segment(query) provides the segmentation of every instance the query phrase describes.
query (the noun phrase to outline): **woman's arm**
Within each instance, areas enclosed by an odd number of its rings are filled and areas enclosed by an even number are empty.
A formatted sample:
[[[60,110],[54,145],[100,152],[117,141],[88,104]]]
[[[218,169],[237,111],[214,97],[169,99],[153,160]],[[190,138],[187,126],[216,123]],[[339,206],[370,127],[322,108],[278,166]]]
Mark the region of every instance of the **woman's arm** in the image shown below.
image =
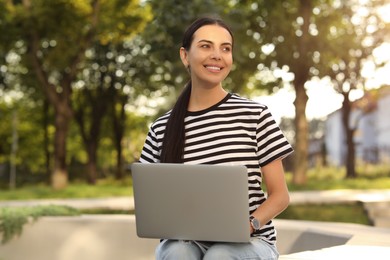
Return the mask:
[[[259,206],[256,210],[252,215],[259,220],[261,225],[265,224],[282,212],[288,206],[290,199],[287,185],[285,180],[285,176],[283,166],[281,158],[280,160],[276,160],[262,167],[262,173],[263,181],[266,187],[267,191],[267,200]],[[251,234],[253,231],[252,226],[251,228]]]

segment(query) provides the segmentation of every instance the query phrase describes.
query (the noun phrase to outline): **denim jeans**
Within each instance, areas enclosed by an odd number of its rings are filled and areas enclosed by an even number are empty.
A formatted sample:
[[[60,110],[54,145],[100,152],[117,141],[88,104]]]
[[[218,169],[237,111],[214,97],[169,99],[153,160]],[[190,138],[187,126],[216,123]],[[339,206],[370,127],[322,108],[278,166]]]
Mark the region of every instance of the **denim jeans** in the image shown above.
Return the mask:
[[[202,259],[207,260],[222,259],[226,260],[231,259],[248,259],[271,260],[277,260],[279,255],[275,246],[271,245],[264,241],[258,238],[252,238],[250,243],[214,243],[209,245],[205,243],[195,241],[173,240],[164,240],[156,247],[156,259],[159,260],[198,260]]]

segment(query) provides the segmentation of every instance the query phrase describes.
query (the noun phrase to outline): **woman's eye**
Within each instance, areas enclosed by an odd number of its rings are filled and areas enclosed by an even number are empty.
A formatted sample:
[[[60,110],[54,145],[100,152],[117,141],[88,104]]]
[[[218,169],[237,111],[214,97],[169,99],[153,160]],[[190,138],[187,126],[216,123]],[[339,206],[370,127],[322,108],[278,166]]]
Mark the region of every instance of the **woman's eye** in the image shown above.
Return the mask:
[[[231,50],[231,48],[229,47],[225,47],[224,46],[223,51],[228,52],[232,51]]]
[[[200,46],[202,47],[200,48],[209,48],[209,45],[205,44]]]

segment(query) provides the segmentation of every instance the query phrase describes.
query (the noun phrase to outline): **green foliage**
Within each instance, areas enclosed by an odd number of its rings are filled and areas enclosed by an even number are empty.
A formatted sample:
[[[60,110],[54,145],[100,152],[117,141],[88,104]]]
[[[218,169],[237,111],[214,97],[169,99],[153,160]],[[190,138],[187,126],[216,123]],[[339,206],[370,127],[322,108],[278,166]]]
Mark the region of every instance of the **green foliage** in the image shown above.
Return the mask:
[[[24,207],[0,208],[0,233],[2,236],[2,242],[3,244],[11,240],[13,237],[21,234],[24,225],[31,220],[36,221],[39,217],[44,216],[75,216],[80,214],[79,210],[65,206],[61,206],[52,205],[48,206]]]
[[[96,35],[96,39],[104,43],[121,40],[125,37],[129,37],[139,32],[151,18],[150,8],[147,6],[139,7],[139,1],[135,0],[129,1],[113,0],[109,1],[96,1],[98,6],[99,13],[94,14],[94,7],[91,1],[59,0],[54,1],[36,0],[28,4],[15,4],[12,9],[11,7],[15,28],[19,28],[19,38],[28,41],[32,34],[36,33],[35,37],[38,37],[42,46],[41,50],[44,57],[44,61],[46,65],[51,65],[50,70],[61,70],[71,65],[81,48],[87,47],[90,37]]]
[[[288,184],[290,190],[323,190],[346,189],[388,189],[390,186],[390,165],[363,165],[358,167],[357,172],[358,177],[351,179],[345,179],[345,168],[327,167],[320,167],[309,169],[307,176],[307,183],[304,185],[296,185],[292,183],[292,173],[286,173],[286,177]]]
[[[124,39],[128,39],[141,32],[149,21],[150,22],[152,18],[152,14],[150,6],[138,0],[106,0],[101,2],[101,10],[105,10],[101,13],[100,18],[102,25],[99,29],[99,39],[102,44],[122,42]]]
[[[9,99],[12,98],[12,93],[5,93],[6,98],[0,98],[0,110],[1,120],[4,122],[12,122],[14,116],[16,116],[17,124],[14,130],[18,132],[18,144],[17,157],[16,159],[18,167],[22,166],[30,173],[43,173],[42,169],[44,169],[44,150],[42,149],[43,135],[42,126],[40,125],[42,118],[42,104],[33,102],[26,94],[18,93],[22,96],[17,100],[9,103]],[[2,142],[0,145],[0,163],[4,163],[8,162],[9,158],[12,140],[12,123],[7,124],[1,124],[0,129],[0,138]]]
[[[55,150],[54,154],[57,168],[61,165],[66,168],[67,160],[83,161],[82,154],[74,157],[66,154],[67,130],[73,113],[71,105],[73,89],[81,86],[74,86],[78,72],[92,66],[84,62],[89,53],[93,52],[95,45],[120,45],[129,40],[142,31],[146,24],[152,17],[151,9],[146,2],[137,0],[105,0],[101,1],[77,0],[67,0],[47,1],[43,0],[29,1],[12,1],[0,0],[0,7],[7,7],[7,12],[1,12],[0,19],[1,39],[7,34],[6,41],[0,41],[0,62],[12,53],[17,57],[16,65],[4,63],[0,69],[0,85],[25,93],[21,89],[15,87],[15,82],[27,89],[36,89],[36,84],[29,84],[33,77],[35,82],[39,81],[40,90],[46,94],[45,98],[49,100],[56,118],[55,120],[46,120],[44,124],[38,120],[32,120],[40,132],[39,138],[43,136],[42,126],[46,128],[48,124],[55,122],[56,134],[49,137],[54,137],[56,146],[50,151],[42,148],[49,148],[48,143],[42,144],[42,139],[37,139],[41,144],[33,146],[41,148],[38,154],[40,161],[45,166],[34,169],[42,169],[46,172],[49,165],[50,155]],[[10,84],[9,75],[10,68],[23,68],[23,72],[15,73],[14,77],[17,79]],[[100,138],[98,132],[100,125],[90,127],[98,133],[92,135],[96,139]],[[82,77],[79,82],[85,83],[80,87],[90,86],[89,82],[84,82]],[[96,73],[102,73],[106,68],[103,64]],[[76,140],[75,150],[81,150],[86,147],[76,147],[80,141]],[[100,82],[107,82],[107,77],[99,78]],[[109,50],[104,50],[103,56],[109,56]],[[99,104],[106,104],[108,100],[99,100]],[[82,120],[88,123],[92,121],[89,117]],[[103,112],[98,114],[98,118],[105,116]],[[43,95],[37,95],[38,99],[42,101]],[[92,147],[97,150],[97,144]],[[74,136],[81,136],[77,132]],[[64,116],[60,121],[59,116]],[[39,117],[43,113],[37,113]],[[24,157],[22,161],[28,160]],[[132,85],[130,81],[126,83]],[[89,107],[88,103],[85,107]]]

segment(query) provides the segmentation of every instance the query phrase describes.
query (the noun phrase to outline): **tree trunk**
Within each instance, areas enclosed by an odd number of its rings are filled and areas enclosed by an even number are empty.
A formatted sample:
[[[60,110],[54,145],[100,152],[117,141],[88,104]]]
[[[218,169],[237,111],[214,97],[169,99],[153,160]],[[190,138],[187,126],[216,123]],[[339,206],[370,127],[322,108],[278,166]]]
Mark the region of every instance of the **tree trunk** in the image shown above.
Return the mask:
[[[347,147],[346,166],[346,178],[356,178],[357,176],[355,166],[355,159],[356,161],[355,154],[355,147],[353,139],[353,134],[355,131],[351,129],[348,129],[347,132],[348,132],[347,141]]]
[[[66,159],[66,155],[67,147],[66,143],[68,131],[72,113],[71,113],[69,105],[67,103],[67,99],[64,101],[54,104],[56,109],[55,118],[55,126],[54,149],[54,170],[52,174],[51,184],[54,189],[62,189],[66,187],[68,183],[68,175]]]
[[[115,139],[115,145],[117,153],[117,162],[116,166],[115,175],[116,179],[121,179],[124,177],[123,162],[122,148],[121,144],[122,138],[119,139]]]
[[[101,119],[104,113],[104,110],[99,110],[98,107],[100,106],[99,102],[96,102],[88,105],[93,107],[94,112],[88,117],[92,121],[91,125],[88,130],[86,129],[85,118],[83,107],[78,108],[75,114],[75,118],[79,126],[81,134],[85,149],[87,153],[88,159],[86,167],[86,179],[89,184],[95,184],[97,176],[97,152],[99,143],[99,139],[101,123]],[[100,111],[97,114],[96,111]]]
[[[308,167],[308,124],[305,112],[308,98],[304,85],[309,78],[310,63],[308,53],[310,43],[309,32],[309,28],[311,13],[311,0],[300,0],[299,12],[302,16],[304,22],[302,26],[302,36],[297,38],[299,42],[298,47],[299,56],[296,61],[294,68],[292,68],[295,77],[293,82],[296,94],[296,98],[294,102],[295,108],[295,129],[296,133],[295,140],[295,153],[293,181],[294,184],[304,184],[306,181],[306,174]]]
[[[47,99],[44,99],[43,110],[43,122],[44,138],[44,142],[45,162],[45,174],[47,177],[47,182],[50,178],[50,175],[51,171],[50,166],[50,162],[51,156],[49,147],[50,141],[48,128],[49,122],[49,103]]]
[[[295,128],[296,132],[295,141],[295,153],[293,183],[302,185],[302,184],[306,183],[306,174],[308,166],[308,124],[305,112],[307,102],[308,98],[303,86],[296,85],[295,90],[296,94],[296,98],[294,102],[296,115],[295,120]]]
[[[10,189],[14,189],[16,186],[16,162],[18,146],[18,113],[16,109],[15,108],[12,114],[12,142],[10,158],[10,176],[9,185]]]
[[[112,110],[112,114],[114,133],[114,140],[115,146],[117,153],[117,164],[115,174],[116,179],[122,179],[124,175],[123,163],[122,146],[122,142],[125,125],[126,120],[125,105],[127,101],[127,96],[120,96],[116,98],[120,100],[117,104],[117,102],[113,102]],[[116,108],[118,104],[119,103],[120,110],[116,112]]]
[[[356,178],[355,161],[355,146],[353,138],[355,130],[357,126],[351,126],[350,122],[351,112],[351,103],[349,100],[349,92],[344,92],[346,93],[342,93],[344,97],[344,99],[342,105],[342,122],[346,140],[345,139],[347,148],[345,160],[346,172],[346,178]]]
[[[85,89],[83,95],[88,98],[84,100],[80,100],[80,104],[78,108],[75,108],[75,118],[79,127],[82,138],[88,156],[87,167],[86,165],[87,175],[87,182],[90,184],[95,184],[97,176],[97,154],[98,150],[102,119],[106,113],[108,105],[111,99],[107,99],[110,93],[109,89],[105,91],[103,86],[101,89],[96,90],[98,95],[94,96],[90,90]],[[89,114],[87,109],[84,107],[89,107],[93,109]],[[90,120],[90,124],[86,124],[86,120]],[[102,74],[102,82],[104,75],[106,74]]]
[[[87,180],[89,184],[94,184],[96,183],[97,175],[97,142],[95,141],[90,141],[92,142],[88,142],[87,147],[88,156],[87,169]]]

